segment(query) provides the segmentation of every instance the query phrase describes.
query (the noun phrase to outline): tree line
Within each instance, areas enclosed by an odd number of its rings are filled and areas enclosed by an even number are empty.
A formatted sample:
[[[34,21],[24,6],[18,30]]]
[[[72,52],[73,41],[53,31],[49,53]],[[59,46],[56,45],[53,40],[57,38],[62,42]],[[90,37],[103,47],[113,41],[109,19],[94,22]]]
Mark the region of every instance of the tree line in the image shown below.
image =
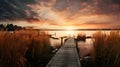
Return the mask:
[[[3,25],[5,24],[0,24],[0,31],[12,31],[26,29],[23,27],[11,24]]]

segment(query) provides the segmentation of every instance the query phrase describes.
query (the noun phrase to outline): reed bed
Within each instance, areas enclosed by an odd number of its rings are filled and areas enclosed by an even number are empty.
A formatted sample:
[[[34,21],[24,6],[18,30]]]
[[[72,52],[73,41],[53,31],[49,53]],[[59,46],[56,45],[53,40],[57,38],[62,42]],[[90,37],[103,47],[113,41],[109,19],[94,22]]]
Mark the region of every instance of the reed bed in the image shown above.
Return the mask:
[[[85,41],[86,39],[86,34],[82,33],[79,33],[77,36],[77,41]]]
[[[102,32],[98,32],[94,34],[93,35],[93,39],[94,37],[93,41],[94,49],[92,56],[95,66],[96,67],[119,67],[120,65],[120,32],[118,31],[110,31],[112,32],[105,34],[107,33]]]
[[[6,32],[0,33],[0,67],[39,67],[44,65],[42,64],[46,64],[46,60],[48,63],[48,61],[51,57],[52,47],[50,46],[50,42],[48,34],[44,32],[28,31],[24,31],[25,30],[21,31],[15,31],[11,33],[10,32]]]

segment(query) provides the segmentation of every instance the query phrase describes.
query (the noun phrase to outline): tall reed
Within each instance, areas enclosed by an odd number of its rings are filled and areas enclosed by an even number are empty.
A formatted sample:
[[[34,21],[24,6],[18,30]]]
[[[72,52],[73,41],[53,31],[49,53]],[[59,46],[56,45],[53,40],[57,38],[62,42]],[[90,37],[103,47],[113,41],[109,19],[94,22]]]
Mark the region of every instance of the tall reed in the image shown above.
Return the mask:
[[[93,54],[94,62],[96,67],[119,67],[120,65],[120,32],[118,31],[110,31],[112,32],[105,34],[107,33],[99,32],[95,33],[93,36],[94,39],[93,40],[94,49]]]
[[[38,62],[42,59],[39,58],[42,56],[50,56],[48,55],[52,52],[52,48],[51,48],[48,34],[44,32],[39,32],[39,35],[38,32],[32,31],[26,31],[22,30],[24,31],[15,31],[14,33],[4,32],[0,34],[0,67],[30,67],[35,64],[31,63],[32,62],[40,63]]]

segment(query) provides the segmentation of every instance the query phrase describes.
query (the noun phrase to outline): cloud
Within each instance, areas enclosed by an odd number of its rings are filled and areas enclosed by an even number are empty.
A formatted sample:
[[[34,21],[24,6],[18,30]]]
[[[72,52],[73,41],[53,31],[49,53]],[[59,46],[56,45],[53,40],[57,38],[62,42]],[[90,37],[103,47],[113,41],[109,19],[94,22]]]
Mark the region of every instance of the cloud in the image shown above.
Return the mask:
[[[17,1],[15,0],[4,0],[0,1],[0,12],[1,10],[0,15],[1,15],[0,18],[13,19],[18,19],[33,18],[39,17],[38,15],[37,17],[38,11],[48,11],[46,10],[50,11],[49,14],[52,12],[61,14],[63,15],[63,17],[67,18],[73,16],[77,14],[79,16],[83,15],[96,14],[118,14],[116,15],[120,14],[120,0],[28,0],[30,1],[24,0]],[[32,8],[30,7],[33,6]],[[37,8],[34,8],[35,7]]]
[[[106,23],[109,24],[113,24],[117,26],[115,27],[119,27],[118,23],[120,23],[120,17],[119,19],[120,13],[120,0],[28,0],[30,1],[26,0],[1,0],[0,3],[0,20],[6,20],[4,19],[13,20],[27,20],[27,22],[32,23],[45,23],[49,25],[55,25],[62,26],[67,25],[65,26],[72,25],[87,25],[85,24],[92,25],[101,25],[101,24],[105,25]],[[109,26],[111,25],[107,25]]]
[[[31,4],[36,3],[35,0],[28,0],[30,1],[24,0],[0,0],[0,20],[5,20],[6,19],[10,20],[23,19],[31,17],[29,18],[31,18],[34,13],[35,16],[35,13],[31,11],[31,8],[27,7],[26,4]],[[30,14],[30,15],[29,17],[26,13],[27,10]]]
[[[119,13],[120,15],[120,0],[97,0],[93,1],[96,2],[92,5],[96,6],[96,13],[101,14],[118,14]]]

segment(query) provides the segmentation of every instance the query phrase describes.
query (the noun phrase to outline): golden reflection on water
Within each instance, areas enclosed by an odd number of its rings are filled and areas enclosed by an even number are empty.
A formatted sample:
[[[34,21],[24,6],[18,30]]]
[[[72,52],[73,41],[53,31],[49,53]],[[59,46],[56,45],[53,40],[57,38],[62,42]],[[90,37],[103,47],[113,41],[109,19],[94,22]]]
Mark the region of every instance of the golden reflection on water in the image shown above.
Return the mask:
[[[59,38],[59,40],[50,39],[51,41],[52,46],[53,45],[62,43],[61,42],[60,37],[66,36],[70,36],[72,37],[75,36],[76,38],[79,33],[83,33],[87,35],[85,36],[92,36],[92,34],[96,33],[94,32],[99,32],[97,31],[73,31],[72,29],[68,29],[64,31],[48,31],[48,33],[52,35],[54,37]],[[86,39],[86,42],[84,43],[88,44],[92,44],[92,43],[91,39]],[[111,32],[109,31],[103,31],[101,32],[107,33]]]
[[[77,31],[67,30],[65,31],[50,31],[47,33],[51,34],[56,37],[69,36],[77,36],[77,34],[82,33],[86,34],[86,36],[93,36],[91,35],[97,31]]]

